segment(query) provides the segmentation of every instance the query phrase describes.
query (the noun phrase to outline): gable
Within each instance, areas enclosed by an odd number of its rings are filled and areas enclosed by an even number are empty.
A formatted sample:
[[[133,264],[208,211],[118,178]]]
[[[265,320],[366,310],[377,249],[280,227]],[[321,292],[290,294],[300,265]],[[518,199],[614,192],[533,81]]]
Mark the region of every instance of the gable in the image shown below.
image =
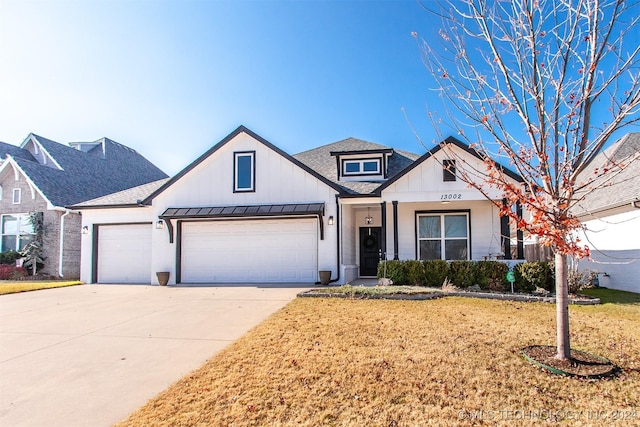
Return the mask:
[[[323,200],[339,191],[330,182],[270,143],[244,127],[241,126],[201,156],[142,202],[148,204],[155,200],[159,200],[159,204],[169,204],[173,206],[205,206],[212,203],[219,204],[247,205],[265,203],[282,203],[305,202],[313,200]],[[253,157],[254,188],[239,192],[235,180],[238,155],[245,155]]]
[[[12,196],[14,189],[20,189],[21,193],[21,204],[25,202],[31,204],[38,200],[43,200],[50,209],[53,205],[50,201],[35,184],[10,155],[0,167],[0,203],[13,205]]]
[[[481,192],[471,187],[459,177],[459,172],[456,178],[451,179],[451,174],[444,171],[443,164],[453,161],[452,165],[458,170],[465,169],[472,175],[474,170],[484,173],[486,167],[479,153],[453,138],[449,138],[424,155],[394,179],[389,181],[380,187],[379,191],[383,197],[400,201],[418,200],[423,201],[439,201],[444,202],[460,200],[481,200],[485,199]],[[501,190],[487,187],[486,190],[493,200],[502,198]],[[502,168],[503,172],[515,182],[522,181],[519,176],[506,168]]]

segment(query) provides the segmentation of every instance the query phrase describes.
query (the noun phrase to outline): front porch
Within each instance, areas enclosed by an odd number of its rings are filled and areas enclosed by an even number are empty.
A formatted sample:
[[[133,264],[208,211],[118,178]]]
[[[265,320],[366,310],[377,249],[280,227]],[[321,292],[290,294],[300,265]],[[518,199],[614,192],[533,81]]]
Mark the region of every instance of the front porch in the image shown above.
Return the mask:
[[[359,280],[376,282],[377,266],[381,259],[405,260],[410,259],[480,260],[487,259],[525,259],[522,232],[512,232],[507,217],[501,217],[499,209],[489,200],[468,200],[413,202],[383,201],[379,198],[363,198],[341,199],[339,209],[341,214],[340,233],[341,246],[340,261],[344,282],[354,284]],[[512,241],[516,242],[514,252],[511,246]]]

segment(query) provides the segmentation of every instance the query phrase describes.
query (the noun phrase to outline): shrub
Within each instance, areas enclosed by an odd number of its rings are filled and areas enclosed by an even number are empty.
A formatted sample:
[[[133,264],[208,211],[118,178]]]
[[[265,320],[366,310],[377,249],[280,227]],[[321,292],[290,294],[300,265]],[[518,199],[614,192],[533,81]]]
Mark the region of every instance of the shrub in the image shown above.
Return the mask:
[[[0,253],[0,264],[11,265],[15,265],[15,261],[21,257],[21,255],[17,252],[12,250],[8,250]]]
[[[597,287],[597,272],[593,271],[587,269],[580,272],[573,269],[568,269],[568,292],[574,294],[583,289],[592,288]]]
[[[425,272],[423,264],[421,261],[413,260],[406,260],[403,264],[408,285],[414,285],[423,286],[425,283]]]
[[[15,280],[27,276],[28,272],[25,268],[21,267],[17,267],[10,265],[4,264],[0,264],[0,280]]]
[[[434,287],[438,287],[442,286],[449,273],[449,266],[447,262],[443,260],[426,260],[422,262],[424,271],[424,282],[426,286]]]
[[[506,279],[506,275],[509,269],[508,265],[502,262],[496,261],[478,261],[474,263],[474,282],[479,285],[481,289],[486,290],[486,289],[498,291],[504,291],[509,289],[509,284]]]
[[[394,285],[400,285],[407,284],[407,278],[405,270],[403,266],[403,261],[395,260],[387,260],[379,263],[378,268],[378,278],[384,277],[388,278],[392,280]],[[386,275],[384,274],[385,270],[386,265]]]
[[[553,269],[550,263],[538,261],[539,262],[527,262],[516,265],[514,271],[516,280],[515,285],[516,290],[522,292],[529,292],[533,291],[538,287],[543,288],[551,292],[555,291],[554,274]]]
[[[473,262],[469,261],[453,261],[449,263],[449,273],[448,277],[451,282],[456,286],[460,288],[466,288],[473,285],[474,279],[473,266]]]

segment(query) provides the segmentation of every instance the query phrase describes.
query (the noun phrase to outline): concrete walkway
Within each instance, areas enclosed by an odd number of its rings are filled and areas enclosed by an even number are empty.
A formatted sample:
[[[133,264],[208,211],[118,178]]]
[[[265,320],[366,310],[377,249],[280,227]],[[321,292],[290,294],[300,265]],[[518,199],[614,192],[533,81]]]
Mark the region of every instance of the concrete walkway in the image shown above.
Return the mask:
[[[84,285],[73,287],[0,296],[0,426],[108,426],[122,419],[171,384],[199,366],[213,355],[286,304],[309,287],[285,285],[254,286],[168,287],[136,285]]]

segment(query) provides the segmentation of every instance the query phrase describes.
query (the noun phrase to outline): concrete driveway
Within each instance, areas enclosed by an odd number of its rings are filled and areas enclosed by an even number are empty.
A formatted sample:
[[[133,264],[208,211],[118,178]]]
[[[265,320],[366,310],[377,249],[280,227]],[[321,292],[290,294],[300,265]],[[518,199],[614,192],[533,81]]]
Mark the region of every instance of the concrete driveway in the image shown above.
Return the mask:
[[[285,305],[307,287],[284,285],[255,286],[167,287],[136,285],[84,285],[72,287],[0,296],[0,426],[107,426],[119,421],[178,379],[198,367],[217,352]]]

